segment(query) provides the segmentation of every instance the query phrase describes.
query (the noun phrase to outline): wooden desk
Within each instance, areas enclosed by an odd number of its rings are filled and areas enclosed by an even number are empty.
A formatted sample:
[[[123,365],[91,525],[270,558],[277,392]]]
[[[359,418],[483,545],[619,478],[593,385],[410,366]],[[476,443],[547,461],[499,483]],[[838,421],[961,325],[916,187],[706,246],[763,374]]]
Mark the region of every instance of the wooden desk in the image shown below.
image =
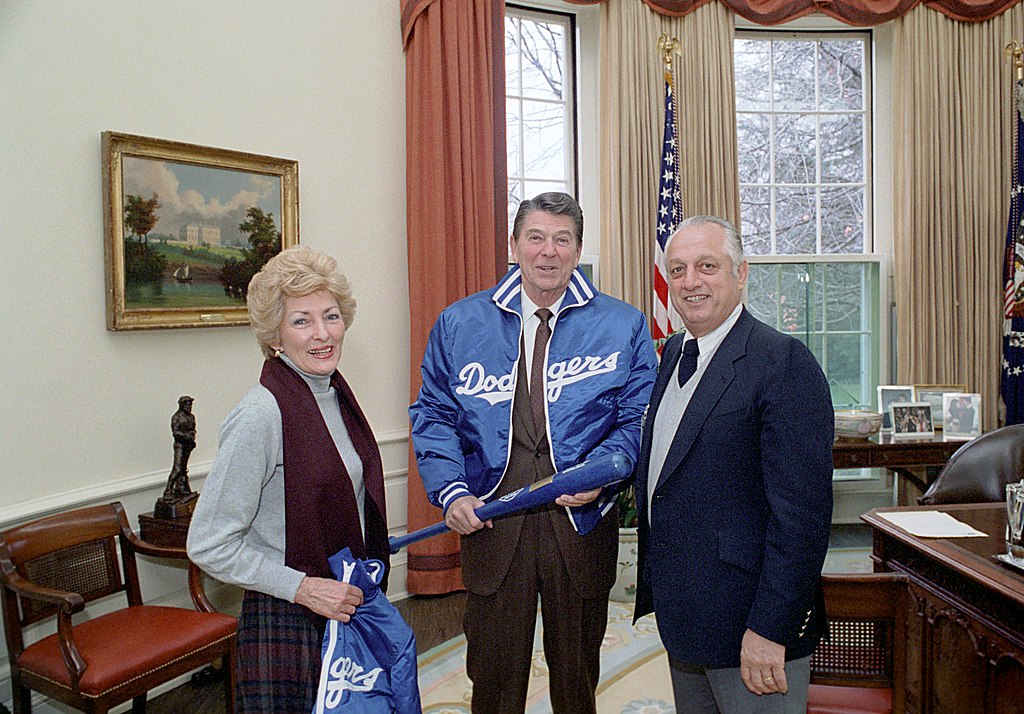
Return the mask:
[[[851,468],[888,468],[924,493],[954,452],[967,442],[961,440],[944,441],[942,434],[931,437],[920,438],[906,437],[894,437],[890,434],[878,434],[866,439],[837,439],[833,445],[833,455],[834,469]],[[925,469],[924,480],[911,469]]]
[[[878,516],[883,512],[908,509],[879,508],[861,516],[873,529],[873,558],[876,570],[906,572],[910,580],[907,607],[907,671],[906,712],[945,714],[1024,711],[1024,573],[998,562],[991,556],[1005,552],[1005,504],[940,505],[927,510],[943,511],[989,535],[983,538],[924,539],[915,537]]]

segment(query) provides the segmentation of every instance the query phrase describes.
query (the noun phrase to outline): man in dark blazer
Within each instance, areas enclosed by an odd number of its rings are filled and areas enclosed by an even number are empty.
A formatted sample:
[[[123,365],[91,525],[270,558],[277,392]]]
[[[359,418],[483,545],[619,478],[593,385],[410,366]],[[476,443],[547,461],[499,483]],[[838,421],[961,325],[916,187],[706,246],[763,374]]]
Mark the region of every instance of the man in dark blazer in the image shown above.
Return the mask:
[[[811,352],[799,341],[756,320],[740,303],[748,272],[738,231],[724,219],[701,215],[682,222],[665,248],[671,299],[687,330],[668,340],[644,424],[636,480],[639,527],[639,580],[635,618],[655,611],[660,635],[668,652],[677,712],[805,712],[810,658],[825,626],[820,574],[828,544],[832,506],[832,447],[834,423],[828,383]]]

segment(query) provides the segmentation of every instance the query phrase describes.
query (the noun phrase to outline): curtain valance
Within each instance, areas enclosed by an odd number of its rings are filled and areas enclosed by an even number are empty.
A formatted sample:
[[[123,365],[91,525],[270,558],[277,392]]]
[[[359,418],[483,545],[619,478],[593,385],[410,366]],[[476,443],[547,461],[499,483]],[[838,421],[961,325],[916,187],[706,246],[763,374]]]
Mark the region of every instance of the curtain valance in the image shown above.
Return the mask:
[[[922,4],[958,21],[973,22],[988,20],[1002,13],[1021,0],[719,0],[736,14],[752,22],[762,25],[775,25],[818,12],[850,25],[867,27],[881,24],[901,17],[917,6]],[[682,17],[713,0],[642,0],[646,5],[659,14]],[[570,3],[584,5],[599,4],[605,0],[566,0]],[[420,4],[433,0],[418,0]],[[410,0],[409,4],[416,4],[417,0]]]

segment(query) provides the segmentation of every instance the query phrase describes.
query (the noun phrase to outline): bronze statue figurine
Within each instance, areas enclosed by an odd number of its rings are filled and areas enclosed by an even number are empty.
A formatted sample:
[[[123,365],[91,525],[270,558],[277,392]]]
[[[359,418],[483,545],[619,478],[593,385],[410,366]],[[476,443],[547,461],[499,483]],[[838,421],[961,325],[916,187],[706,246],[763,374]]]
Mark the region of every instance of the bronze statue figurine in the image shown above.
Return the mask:
[[[171,418],[171,430],[174,441],[174,461],[163,495],[158,499],[154,509],[154,516],[158,518],[178,518],[190,516],[199,495],[192,491],[189,484],[187,464],[190,455],[196,444],[196,421],[192,411],[193,397],[185,395],[178,399],[178,409]]]

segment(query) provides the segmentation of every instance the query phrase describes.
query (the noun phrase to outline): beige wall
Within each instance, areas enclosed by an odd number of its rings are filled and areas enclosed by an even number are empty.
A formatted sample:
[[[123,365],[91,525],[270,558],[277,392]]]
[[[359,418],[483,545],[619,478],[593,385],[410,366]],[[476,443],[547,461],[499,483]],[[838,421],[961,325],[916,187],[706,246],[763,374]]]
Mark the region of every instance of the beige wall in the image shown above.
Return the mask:
[[[341,369],[353,386],[382,445],[398,530],[404,530],[408,331],[404,159],[404,65],[397,0],[239,1],[157,3],[111,0],[84,3],[5,0],[0,5],[0,300],[3,329],[0,345],[0,527],[54,509],[162,488],[171,464],[170,418],[180,394],[194,395],[199,441],[190,461],[193,484],[199,486],[215,456],[218,424],[257,378],[262,359],[249,327],[108,333],[105,324],[100,132],[111,130],[299,160],[300,242],[336,255],[353,284],[360,309],[347,338]]]

